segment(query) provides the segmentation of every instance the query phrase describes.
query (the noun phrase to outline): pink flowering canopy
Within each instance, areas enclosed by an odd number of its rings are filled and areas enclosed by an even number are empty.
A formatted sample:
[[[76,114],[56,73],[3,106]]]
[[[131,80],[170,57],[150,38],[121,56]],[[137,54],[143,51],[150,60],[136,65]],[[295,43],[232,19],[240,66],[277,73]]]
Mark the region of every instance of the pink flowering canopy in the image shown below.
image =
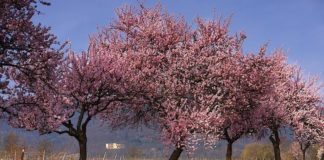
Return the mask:
[[[108,55],[104,52],[100,51],[96,46],[95,38],[89,46],[89,50],[78,55],[72,52],[68,55],[64,61],[55,71],[56,76],[51,79],[48,83],[50,85],[45,85],[39,81],[36,85],[30,86],[30,91],[33,91],[27,95],[19,95],[12,98],[11,108],[16,110],[10,119],[10,123],[17,127],[22,127],[31,130],[37,129],[42,132],[46,132],[61,131],[60,127],[62,124],[66,127],[72,122],[71,118],[75,115],[83,115],[80,123],[82,122],[87,124],[92,118],[103,111],[109,112],[113,112],[114,108],[110,108],[114,102],[120,100],[121,94],[125,95],[121,79],[122,73],[122,69],[117,60],[118,56]],[[76,127],[83,127],[79,123]]]
[[[37,9],[38,1],[32,0],[23,0],[19,1],[7,0],[3,0],[0,4],[0,55],[0,76],[1,80],[0,82],[1,98],[0,107],[5,111],[10,112],[10,108],[7,108],[5,103],[11,96],[26,93],[28,89],[25,86],[35,82],[37,79],[45,82],[52,78],[53,70],[60,61],[63,55],[61,48],[56,40],[56,37],[50,33],[50,28],[42,26],[41,24],[34,24],[31,19],[38,13]],[[39,2],[43,4],[49,5],[47,2]]]
[[[2,75],[14,79],[17,86],[12,89],[14,93],[9,96],[6,105],[10,106],[9,122],[14,126],[47,133],[54,132],[61,134],[66,133],[74,137],[79,141],[81,157],[86,158],[86,135],[87,125],[93,118],[97,117],[105,121],[113,127],[130,126],[145,124],[150,127],[157,128],[164,143],[175,147],[179,155],[183,149],[194,150],[200,140],[210,145],[218,139],[224,139],[232,143],[244,135],[255,133],[261,134],[270,132],[270,140],[279,147],[280,141],[277,130],[286,127],[292,128],[298,141],[311,144],[323,141],[323,119],[319,116],[318,108],[322,107],[322,98],[319,93],[319,88],[315,80],[306,81],[300,76],[298,67],[287,63],[285,54],[281,49],[269,54],[266,53],[266,46],[263,46],[257,54],[244,54],[242,48],[243,41],[246,37],[243,33],[229,34],[229,21],[216,19],[208,20],[197,18],[194,27],[187,24],[184,18],[172,16],[163,10],[160,5],[150,8],[146,8],[141,5],[138,9],[128,6],[117,9],[117,19],[102,29],[91,38],[88,50],[78,54],[71,51],[63,60],[50,46],[56,41],[52,34],[47,34],[48,29],[38,28],[37,33],[42,32],[45,46],[36,49],[36,51],[12,52],[3,52],[12,57],[4,60],[8,67],[2,67]],[[32,70],[36,78],[31,78],[21,73]],[[17,69],[9,65],[15,62],[20,65]],[[21,44],[24,38],[18,38],[17,44]],[[18,59],[16,55],[24,58],[30,56],[26,59]],[[31,54],[40,52],[44,54]]]
[[[294,97],[291,92],[296,67],[288,64],[286,60],[285,53],[281,50],[277,50],[273,53],[266,55],[266,46],[262,46],[258,54],[243,54],[241,47],[245,34],[228,35],[228,21],[215,20],[205,21],[199,17],[196,21],[197,27],[193,28],[186,23],[184,19],[172,16],[167,13],[158,5],[150,9],[143,7],[137,9],[127,6],[117,10],[118,19],[100,31],[98,37],[105,51],[120,55],[126,69],[124,77],[132,91],[137,92],[138,100],[133,104],[145,104],[134,107],[130,110],[123,110],[123,119],[113,124],[137,124],[136,121],[151,122],[160,127],[163,142],[181,147],[185,146],[189,148],[194,145],[190,143],[197,134],[213,135],[212,142],[217,138],[224,137],[224,128],[228,128],[228,135],[235,139],[247,133],[257,132],[262,128],[280,128],[291,124],[291,114],[286,113],[295,107],[288,98]]]
[[[185,23],[184,19],[171,16],[163,11],[160,6],[150,9],[142,7],[138,10],[127,6],[116,11],[119,19],[102,30],[99,34],[101,43],[106,45],[104,49],[112,53],[119,53],[125,59],[127,71],[125,75],[131,83],[136,82],[135,86],[132,84],[127,85],[137,92],[142,102],[146,104],[135,107],[130,112],[124,113],[128,118],[123,117],[126,124],[132,121],[145,121],[156,122],[161,131],[161,136],[165,143],[188,148],[193,147],[192,142],[193,138],[196,134],[206,133],[216,129],[223,121],[219,107],[228,107],[231,103],[228,99],[223,98],[228,91],[227,90],[235,83],[228,79],[234,78],[239,71],[236,67],[242,58],[241,47],[242,42],[245,37],[242,33],[232,36],[228,34],[228,21],[223,22],[218,20],[206,21],[200,18],[196,19],[197,28],[193,29]]]
[[[323,85],[319,84],[318,78],[314,77],[309,77],[311,78],[305,79],[302,75],[300,69],[296,71],[296,75],[294,78],[294,86],[293,84],[294,90],[294,98],[292,102],[296,105],[295,109],[292,113],[291,122],[292,127],[296,139],[300,144],[302,149],[307,149],[311,145],[324,142],[324,121],[323,117],[320,112],[323,107],[323,97],[321,97],[320,91]]]
[[[67,134],[73,137],[79,142],[80,152],[80,160],[85,160],[87,156],[87,127],[90,121],[99,115],[105,113],[106,115],[100,117],[108,117],[112,121],[121,115],[115,113],[119,111],[124,102],[129,101],[133,92],[125,87],[127,86],[123,78],[125,68],[124,63],[118,54],[111,54],[100,47],[102,44],[98,42],[96,38],[91,38],[88,51],[77,54],[70,52],[66,58],[55,68],[53,77],[45,83],[38,79],[32,85],[28,85],[28,93],[22,92],[16,95],[12,95],[8,104],[10,106],[9,123],[13,126],[19,128],[24,128],[28,130],[37,130],[44,134],[54,132],[60,134]]]

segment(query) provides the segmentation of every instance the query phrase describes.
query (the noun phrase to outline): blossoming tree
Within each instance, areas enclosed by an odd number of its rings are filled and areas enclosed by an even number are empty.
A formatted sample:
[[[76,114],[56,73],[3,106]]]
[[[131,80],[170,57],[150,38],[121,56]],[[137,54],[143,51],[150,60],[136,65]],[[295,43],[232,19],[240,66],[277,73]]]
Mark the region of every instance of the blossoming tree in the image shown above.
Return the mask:
[[[119,19],[101,31],[101,41],[108,46],[106,49],[111,51],[120,53],[126,59],[128,71],[126,75],[138,83],[132,89],[141,95],[144,104],[140,107],[123,114],[124,116],[128,114],[128,118],[124,118],[126,125],[130,120],[139,121],[143,118],[145,122],[150,121],[161,130],[161,136],[164,142],[176,146],[169,159],[178,159],[182,151],[185,149],[189,150],[195,146],[197,136],[215,130],[222,121],[218,107],[226,106],[223,98],[226,93],[225,86],[229,78],[236,75],[235,70],[231,70],[237,65],[237,60],[242,56],[241,49],[241,44],[245,36],[241,34],[230,36],[228,32],[228,21],[223,23],[219,20],[205,21],[199,18],[197,20],[197,29],[192,29],[186,24],[183,19],[173,17],[163,11],[159,5],[151,9],[142,7],[138,10],[130,7],[125,7],[117,11],[117,14]]]
[[[266,72],[260,72],[260,74],[264,75],[268,73],[267,79],[264,79],[264,82],[269,82],[270,86],[266,86],[269,90],[267,94],[260,100],[260,107],[257,108],[256,113],[257,117],[254,119],[260,120],[259,126],[262,128],[262,126],[271,131],[269,138],[273,145],[275,158],[277,160],[281,160],[280,151],[280,141],[279,130],[283,128],[291,128],[305,125],[306,121],[301,117],[305,116],[309,116],[310,120],[314,117],[313,120],[317,119],[317,122],[313,121],[313,132],[318,135],[317,131],[321,130],[322,126],[320,118],[316,114],[316,110],[321,106],[322,102],[320,93],[318,92],[320,88],[315,81],[305,81],[300,75],[300,70],[298,66],[289,65],[286,61],[285,56],[282,51],[278,50],[277,53],[273,55],[271,59],[265,58],[260,66],[264,67]],[[296,135],[300,134],[297,127],[295,130]],[[311,138],[315,140],[321,137],[316,136]]]
[[[32,18],[40,12],[37,10],[37,6],[41,3],[48,6],[50,4],[42,1],[28,0],[15,1],[9,0],[3,0],[0,4],[0,56],[0,91],[1,89],[0,107],[2,111],[10,112],[5,103],[10,95],[15,94],[19,91],[25,90],[23,86],[29,83],[33,83],[37,79],[41,79],[45,82],[51,75],[53,70],[59,62],[63,54],[61,48],[56,40],[56,37],[50,33],[50,28],[42,26],[41,24],[36,24],[32,22]]]
[[[293,112],[291,124],[294,135],[296,140],[299,144],[302,155],[303,160],[305,160],[306,156],[306,151],[311,145],[323,143],[324,139],[324,120],[320,113],[320,109],[322,108],[323,100],[320,93],[321,86],[318,81],[316,77],[305,79],[302,75],[300,70],[297,70],[296,75],[294,79],[294,93],[295,97],[293,102],[296,106]]]
[[[28,86],[30,91],[29,95],[21,95],[13,96],[10,105],[14,113],[10,115],[9,120],[10,124],[16,127],[25,128],[28,130],[37,130],[44,134],[54,132],[60,134],[67,134],[73,137],[78,141],[80,150],[80,160],[85,160],[87,157],[87,127],[90,121],[97,117],[100,113],[104,112],[110,115],[114,115],[114,112],[123,100],[127,99],[121,78],[123,69],[118,60],[118,56],[101,51],[94,39],[91,39],[91,43],[88,51],[80,54],[70,53],[63,63],[57,68],[55,77],[48,81],[49,86],[39,82],[35,85]]]

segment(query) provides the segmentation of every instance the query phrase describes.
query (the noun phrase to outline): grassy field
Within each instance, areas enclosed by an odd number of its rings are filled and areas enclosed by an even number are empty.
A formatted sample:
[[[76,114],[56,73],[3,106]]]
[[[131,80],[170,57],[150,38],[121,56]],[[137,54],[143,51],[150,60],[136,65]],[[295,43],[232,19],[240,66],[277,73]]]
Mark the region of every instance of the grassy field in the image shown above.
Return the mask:
[[[37,153],[30,152],[29,154],[28,152],[24,154],[24,160],[78,160],[78,154],[73,154],[61,153],[49,155],[44,155]],[[90,156],[89,155],[88,160],[165,160],[169,158],[165,157],[160,157],[162,158],[157,157],[153,158],[145,157],[128,157],[115,155],[115,156],[98,155],[96,156]],[[12,153],[0,152],[0,160],[21,160],[21,154],[16,153]],[[211,158],[190,158],[184,155],[180,160],[188,160],[186,159],[195,160],[217,160],[219,159]]]

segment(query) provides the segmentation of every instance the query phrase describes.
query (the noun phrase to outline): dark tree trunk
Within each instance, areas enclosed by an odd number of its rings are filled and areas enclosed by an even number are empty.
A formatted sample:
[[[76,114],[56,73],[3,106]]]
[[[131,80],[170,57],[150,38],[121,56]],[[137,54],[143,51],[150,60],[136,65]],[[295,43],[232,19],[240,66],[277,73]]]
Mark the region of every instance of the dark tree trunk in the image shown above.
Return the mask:
[[[229,127],[228,127],[224,129],[224,134],[225,138],[224,138],[227,142],[228,143],[227,146],[226,156],[226,160],[232,160],[232,156],[233,148],[232,150],[233,146],[232,148],[234,142],[240,138],[243,134],[245,132],[237,133],[233,136],[231,137],[228,132]]]
[[[275,157],[275,160],[281,160],[280,149],[280,143],[277,143],[277,142],[273,144],[274,153]]]
[[[55,131],[56,133],[61,134],[68,134],[68,135],[73,137],[78,141],[79,147],[79,160],[86,160],[87,158],[87,126],[89,122],[92,118],[93,117],[88,115],[86,119],[84,121],[84,117],[86,113],[85,109],[86,107],[84,106],[83,105],[79,115],[76,127],[75,128],[71,120],[66,121],[68,122],[63,122],[63,124],[66,128],[68,130],[60,131]]]
[[[308,143],[304,144],[300,142],[299,145],[300,143],[300,148],[302,152],[302,154],[303,160],[306,160],[306,152],[309,147],[310,147],[310,143]]]
[[[232,148],[233,142],[228,142],[227,146],[226,159],[227,160],[232,160]]]
[[[281,160],[280,149],[280,141],[278,129],[274,129],[273,131],[272,129],[272,136],[271,134],[269,138],[273,145],[274,154],[275,158],[275,160]]]
[[[170,160],[178,160],[183,150],[182,148],[176,148],[172,153],[169,159]]]
[[[79,151],[80,153],[79,160],[86,160],[87,158],[87,138],[85,134],[86,133],[82,134],[77,138],[79,145]]]
[[[303,160],[306,160],[306,150],[302,150],[302,152]]]

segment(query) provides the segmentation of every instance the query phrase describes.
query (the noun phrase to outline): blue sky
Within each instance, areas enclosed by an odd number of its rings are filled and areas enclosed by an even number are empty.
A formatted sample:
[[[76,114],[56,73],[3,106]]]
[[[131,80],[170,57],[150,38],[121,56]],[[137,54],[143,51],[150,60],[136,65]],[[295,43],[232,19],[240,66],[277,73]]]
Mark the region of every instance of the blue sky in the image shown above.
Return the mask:
[[[249,52],[256,51],[263,43],[269,43],[269,52],[276,48],[282,48],[287,51],[288,57],[290,62],[300,64],[305,72],[313,74],[320,75],[323,81],[324,75],[324,0],[273,0],[269,1],[263,0],[240,0],[177,0],[153,1],[147,0],[143,2],[149,7],[159,2],[172,14],[183,16],[190,22],[196,17],[213,18],[215,15],[225,17],[232,16],[231,27],[231,32],[244,31],[247,36],[244,46],[245,51]],[[122,0],[53,0],[51,7],[40,7],[43,14],[35,18],[34,20],[52,28],[52,32],[56,34],[61,41],[68,40],[72,42],[72,49],[76,51],[81,51],[86,49],[89,35],[95,33],[98,27],[107,25],[115,16],[114,9],[125,4],[130,4],[137,5],[138,1]]]

